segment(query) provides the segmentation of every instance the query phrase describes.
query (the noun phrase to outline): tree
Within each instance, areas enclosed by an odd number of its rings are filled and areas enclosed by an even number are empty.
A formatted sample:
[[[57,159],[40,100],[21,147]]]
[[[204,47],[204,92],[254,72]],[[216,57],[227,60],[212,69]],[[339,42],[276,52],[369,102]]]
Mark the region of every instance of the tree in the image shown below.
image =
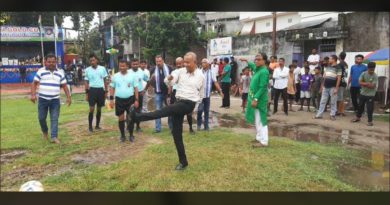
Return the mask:
[[[131,35],[134,39],[139,37],[144,41],[145,47],[141,49],[146,59],[153,60],[154,55],[161,54],[164,56],[169,55],[174,57],[179,56],[183,56],[183,54],[189,50],[191,44],[199,40],[197,29],[198,26],[196,14],[195,12],[147,12],[142,15],[125,17],[119,20],[115,26],[115,28],[122,40],[128,40]]]
[[[53,17],[56,16],[57,25],[62,25],[63,21],[65,17],[70,16],[74,24],[74,29],[77,30],[80,28],[80,20],[84,20],[90,22],[93,20],[94,14],[93,12],[1,12],[0,21],[0,25],[27,26],[38,26],[38,21],[39,15],[41,15],[42,26],[54,26]]]

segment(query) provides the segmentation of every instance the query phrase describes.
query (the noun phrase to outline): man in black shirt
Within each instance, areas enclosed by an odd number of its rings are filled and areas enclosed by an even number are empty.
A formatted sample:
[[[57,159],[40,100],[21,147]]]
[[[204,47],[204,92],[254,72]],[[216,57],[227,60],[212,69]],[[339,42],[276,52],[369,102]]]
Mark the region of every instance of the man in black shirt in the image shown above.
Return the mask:
[[[26,75],[27,77],[26,67],[23,66],[19,68],[20,77],[21,83],[26,83]]]

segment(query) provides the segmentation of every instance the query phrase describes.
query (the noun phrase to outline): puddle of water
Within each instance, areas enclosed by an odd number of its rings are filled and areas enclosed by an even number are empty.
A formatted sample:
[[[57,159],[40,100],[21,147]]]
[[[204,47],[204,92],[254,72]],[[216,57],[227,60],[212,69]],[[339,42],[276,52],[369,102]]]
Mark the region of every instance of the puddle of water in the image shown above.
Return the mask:
[[[389,190],[389,157],[388,148],[382,145],[388,143],[390,137],[381,131],[370,132],[369,134],[359,133],[357,131],[345,129],[338,129],[317,124],[308,123],[284,124],[271,118],[269,121],[269,136],[286,137],[295,140],[304,142],[313,141],[320,143],[338,143],[361,150],[371,154],[371,160],[368,154],[367,161],[371,162],[370,166],[358,167],[350,165],[340,165],[339,172],[341,179],[364,189],[385,190]],[[254,126],[246,123],[243,115],[235,117],[227,114],[222,114],[211,111],[210,114],[210,127],[245,128],[253,128]],[[363,137],[367,140],[362,140]]]
[[[339,178],[343,181],[350,183],[360,188],[367,190],[373,190],[390,191],[389,182],[390,184],[389,177],[389,162],[382,161],[385,162],[382,167],[359,167],[347,165],[341,165],[339,168]]]
[[[27,153],[27,150],[19,149],[5,149],[1,150],[1,154],[0,160],[1,164],[9,163],[14,161],[16,159],[23,156]]]

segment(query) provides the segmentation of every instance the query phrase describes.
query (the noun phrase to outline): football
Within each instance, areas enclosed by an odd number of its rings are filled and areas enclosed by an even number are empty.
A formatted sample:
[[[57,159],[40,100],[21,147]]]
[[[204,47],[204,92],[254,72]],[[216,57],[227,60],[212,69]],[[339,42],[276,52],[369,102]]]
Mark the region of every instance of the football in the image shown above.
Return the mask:
[[[24,192],[40,192],[44,191],[43,186],[40,181],[31,180],[33,181],[29,181],[25,183],[21,186],[19,191]]]

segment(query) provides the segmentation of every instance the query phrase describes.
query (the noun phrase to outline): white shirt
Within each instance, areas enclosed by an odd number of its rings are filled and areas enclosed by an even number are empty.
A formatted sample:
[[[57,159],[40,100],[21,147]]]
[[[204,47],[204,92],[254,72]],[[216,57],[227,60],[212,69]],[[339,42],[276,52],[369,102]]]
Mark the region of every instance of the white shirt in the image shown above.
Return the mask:
[[[211,64],[211,69],[215,76],[219,76],[219,65],[217,64]]]
[[[317,54],[313,55],[312,53],[308,58],[307,61],[311,63],[312,62],[319,62],[320,60],[320,56]],[[314,74],[314,71],[315,67],[319,66],[318,63],[315,65],[309,65],[310,69],[310,73]]]
[[[297,67],[297,69],[296,67],[294,71],[295,83],[298,83],[299,81],[299,74],[304,75],[305,73],[304,68]]]
[[[61,85],[66,85],[66,81],[64,72],[60,69],[54,69],[52,73],[48,68],[44,67],[39,69],[34,77],[34,81],[39,82],[39,87],[38,96],[45,99],[49,100],[56,99],[60,98],[60,91]]]
[[[287,88],[289,72],[289,68],[285,67],[284,66],[283,70],[279,67],[278,67],[274,70],[273,77],[275,79],[274,86],[275,89],[282,89]]]
[[[148,77],[149,80],[150,78],[150,71],[146,68],[143,70]],[[144,86],[142,86],[144,89],[147,83],[147,81],[143,81],[142,84]]]
[[[181,99],[190,100],[194,102],[200,102],[204,97],[204,84],[205,78],[201,70],[199,69],[195,69],[195,70],[192,74],[188,73],[186,68],[185,67],[178,69],[171,73],[173,77],[172,81],[168,81],[168,75],[164,80],[164,81],[168,86],[172,86],[177,83],[176,93],[176,97],[177,99]]]
[[[212,87],[212,86],[216,81],[217,83],[216,77],[213,71],[209,69],[208,68],[206,72],[203,68],[201,69],[200,69],[205,78],[204,82],[205,98],[209,98],[211,93]]]

